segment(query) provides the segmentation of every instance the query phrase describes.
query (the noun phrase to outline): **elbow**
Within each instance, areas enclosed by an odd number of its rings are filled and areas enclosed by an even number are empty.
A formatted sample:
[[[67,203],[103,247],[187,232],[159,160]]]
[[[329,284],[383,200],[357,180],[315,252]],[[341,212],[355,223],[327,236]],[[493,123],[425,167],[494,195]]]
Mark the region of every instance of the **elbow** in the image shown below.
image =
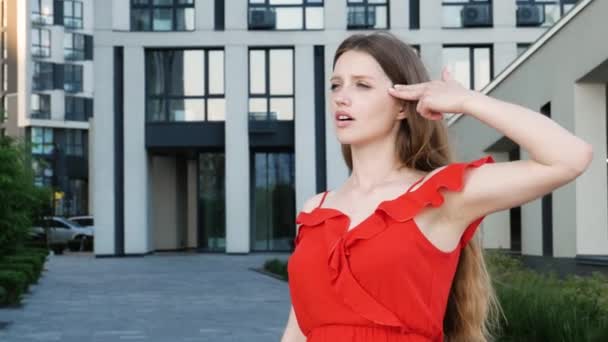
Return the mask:
[[[582,147],[578,150],[580,151],[575,158],[574,162],[571,165],[569,169],[574,179],[582,174],[583,174],[590,165],[593,159],[593,146],[587,142],[583,142]]]

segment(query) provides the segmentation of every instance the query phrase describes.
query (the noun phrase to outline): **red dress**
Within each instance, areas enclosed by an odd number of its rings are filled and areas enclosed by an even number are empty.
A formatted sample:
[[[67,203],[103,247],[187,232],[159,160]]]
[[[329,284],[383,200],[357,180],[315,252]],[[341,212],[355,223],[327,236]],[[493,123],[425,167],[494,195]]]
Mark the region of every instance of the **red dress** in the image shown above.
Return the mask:
[[[325,194],[319,205],[310,212],[300,211],[295,222],[300,225],[295,241],[295,249],[288,262],[289,285],[291,300],[299,327],[310,342],[369,341],[396,342],[443,341],[443,321],[450,289],[461,251],[473,236],[484,215],[470,223],[463,234],[458,247],[450,252],[441,251],[423,235],[412,218],[427,206],[438,207],[445,201],[439,190],[460,191],[464,184],[464,174],[469,168],[495,162],[489,154],[478,160],[452,163],[431,176],[416,190],[409,192],[422,178],[413,184],[406,192],[395,198],[381,202],[373,213],[349,231],[350,217],[337,209],[321,207]]]

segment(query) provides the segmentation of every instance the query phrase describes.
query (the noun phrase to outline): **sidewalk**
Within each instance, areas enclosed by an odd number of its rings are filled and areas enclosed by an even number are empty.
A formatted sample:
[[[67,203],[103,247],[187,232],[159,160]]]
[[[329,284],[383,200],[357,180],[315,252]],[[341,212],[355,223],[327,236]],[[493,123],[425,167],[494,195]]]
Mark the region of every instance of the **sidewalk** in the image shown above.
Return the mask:
[[[277,257],[287,260],[288,254],[278,253],[239,255],[211,254],[169,254],[124,258],[94,258],[92,254],[76,253],[49,257],[39,284],[31,286],[21,308],[0,309],[0,341],[22,342],[29,341],[93,341],[97,342],[132,341],[176,342],[181,341],[249,341],[258,342],[279,341],[288,317],[290,303],[287,283],[251,270],[250,267],[261,268],[265,260]],[[9,324],[2,330],[2,322]]]

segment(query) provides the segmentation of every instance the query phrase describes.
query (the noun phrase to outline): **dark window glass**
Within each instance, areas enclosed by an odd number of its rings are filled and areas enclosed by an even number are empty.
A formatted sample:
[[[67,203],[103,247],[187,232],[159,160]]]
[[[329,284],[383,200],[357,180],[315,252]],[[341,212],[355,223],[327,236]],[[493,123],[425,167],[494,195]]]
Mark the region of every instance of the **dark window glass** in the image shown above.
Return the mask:
[[[347,29],[357,30],[364,29],[386,29],[390,28],[389,13],[389,7],[388,0],[347,0]]]
[[[65,151],[66,155],[79,156],[84,156],[84,145],[83,140],[84,130],[74,129],[66,129],[65,132]]]
[[[131,0],[131,31],[191,31],[195,29],[195,23],[194,0]]]
[[[82,91],[83,71],[83,66],[75,64],[64,64],[64,90],[71,93],[80,92]]]
[[[197,49],[195,50],[147,50],[146,55],[146,65],[147,121],[225,121],[224,74],[224,51],[219,49]]]
[[[38,57],[42,58],[51,56],[51,51],[50,47],[51,43],[50,34],[50,30],[46,29],[36,28],[32,28],[32,57]]]
[[[53,89],[53,63],[44,62],[40,62],[34,61],[33,64],[32,87],[32,90],[38,91],[43,90],[49,90]]]
[[[71,0],[64,0],[64,27],[71,29],[79,29],[83,28],[83,4],[81,1]]]
[[[443,26],[445,28],[457,28],[480,27],[493,27],[492,8],[492,0],[443,0],[442,4]]]
[[[324,0],[249,0],[248,20],[249,30],[320,30],[324,28]]]
[[[249,50],[249,120],[294,120],[294,52],[292,48],[253,48]]]
[[[72,121],[87,121],[91,117],[92,113],[90,113],[91,109],[92,100],[88,98],[72,96],[65,96],[65,119]],[[86,104],[88,100],[91,104]]]

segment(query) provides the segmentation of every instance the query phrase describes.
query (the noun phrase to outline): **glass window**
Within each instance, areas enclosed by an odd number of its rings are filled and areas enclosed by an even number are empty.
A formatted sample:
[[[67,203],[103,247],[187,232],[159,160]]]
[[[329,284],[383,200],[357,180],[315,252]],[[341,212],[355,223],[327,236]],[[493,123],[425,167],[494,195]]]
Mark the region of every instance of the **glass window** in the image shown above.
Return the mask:
[[[32,90],[49,90],[53,89],[53,63],[33,61]]]
[[[32,12],[32,24],[37,25],[53,25],[53,0],[31,0]]]
[[[194,0],[131,0],[131,31],[191,31],[195,29],[195,23]]]
[[[491,46],[444,46],[443,51],[443,65],[449,67],[455,79],[465,86],[479,91],[489,83],[493,77],[492,52]],[[446,119],[450,117],[452,113],[447,113]]]
[[[32,153],[35,154],[50,155],[54,152],[53,129],[48,127],[31,127],[31,133]]]
[[[72,29],[79,29],[83,28],[83,4],[81,1],[71,0],[64,0],[64,27]]]
[[[493,25],[492,0],[443,0],[442,5],[442,24],[444,28],[457,28],[480,27],[492,27]]]
[[[64,90],[67,92],[81,92],[83,89],[83,66],[76,64],[64,64]]]
[[[30,117],[34,119],[50,119],[50,94],[44,94],[32,93],[30,98],[31,102],[31,112]]]
[[[225,117],[224,82],[224,51],[217,49],[198,49],[194,50],[146,50],[146,81],[147,105],[146,109],[148,121],[223,121]]]
[[[93,101],[88,98],[83,97],[69,96],[65,96],[65,119],[73,121],[87,121],[91,116],[91,106],[92,102],[87,107],[87,101]]]
[[[53,183],[53,176],[54,174],[52,166],[50,162],[38,154],[33,156],[32,161],[32,166],[34,174],[34,184],[37,186],[51,186]],[[36,223],[39,226],[45,224],[46,221]],[[32,137],[34,133],[32,129]]]
[[[548,27],[554,24],[579,1],[577,0],[516,0],[517,7],[516,14],[517,27]]]
[[[390,25],[389,22],[389,15],[388,0],[347,0],[347,29],[388,29]]]
[[[65,151],[66,155],[79,156],[84,156],[84,140],[83,136],[84,134],[84,130],[74,129],[66,129],[65,132],[66,143],[65,144]]]
[[[248,21],[250,30],[320,30],[324,28],[324,0],[249,0],[249,10]]]
[[[294,52],[292,48],[252,48],[249,52],[249,120],[293,120],[294,114]]]
[[[40,57],[42,58],[51,56],[51,51],[50,47],[51,43],[50,38],[50,30],[46,29],[36,28],[32,28],[32,57]]]
[[[81,34],[66,32],[64,35],[64,56],[65,60],[85,60],[85,36]]]

